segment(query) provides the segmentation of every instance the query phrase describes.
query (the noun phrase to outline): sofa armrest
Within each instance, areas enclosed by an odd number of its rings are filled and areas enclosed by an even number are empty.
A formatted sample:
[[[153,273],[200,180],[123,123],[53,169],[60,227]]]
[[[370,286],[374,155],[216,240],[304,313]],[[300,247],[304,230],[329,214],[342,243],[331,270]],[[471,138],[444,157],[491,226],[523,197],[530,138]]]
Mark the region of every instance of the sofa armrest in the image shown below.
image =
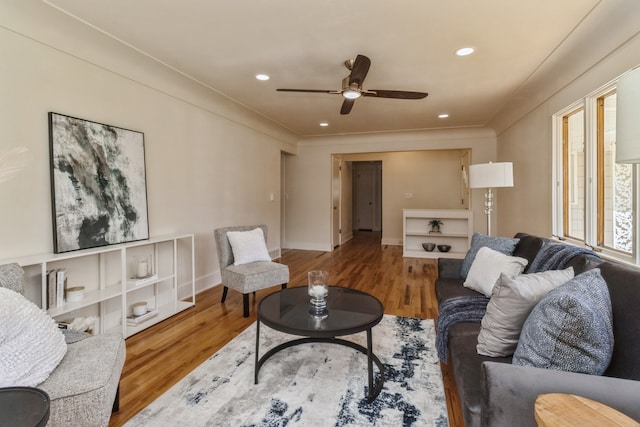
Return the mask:
[[[456,279],[460,278],[460,272],[462,267],[463,259],[443,258],[438,258],[438,278]]]
[[[637,401],[640,394],[640,381],[566,372],[492,362],[483,362],[481,370],[482,374],[482,426],[501,426],[514,425],[535,427],[534,403],[538,395],[548,393],[565,393],[577,395],[600,402],[640,422],[640,406]]]

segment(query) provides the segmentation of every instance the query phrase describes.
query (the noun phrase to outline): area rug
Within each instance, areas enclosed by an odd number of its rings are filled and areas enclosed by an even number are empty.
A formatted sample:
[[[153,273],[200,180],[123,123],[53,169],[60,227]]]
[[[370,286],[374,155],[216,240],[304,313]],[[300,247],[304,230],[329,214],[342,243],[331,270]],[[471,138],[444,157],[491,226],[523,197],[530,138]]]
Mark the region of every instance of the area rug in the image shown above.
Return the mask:
[[[174,386],[129,421],[125,426],[259,426],[263,427],[310,426],[449,426],[440,367],[435,348],[435,331],[433,321],[385,315],[381,323],[373,328],[373,350],[385,366],[385,381],[381,394],[369,405],[365,397],[368,388],[366,355],[348,347],[325,343],[304,344],[286,349],[271,357],[260,369],[258,385],[254,384],[255,323],[249,327]],[[299,337],[279,333],[261,324],[260,333],[260,355],[279,344]],[[366,332],[344,337],[366,347]]]

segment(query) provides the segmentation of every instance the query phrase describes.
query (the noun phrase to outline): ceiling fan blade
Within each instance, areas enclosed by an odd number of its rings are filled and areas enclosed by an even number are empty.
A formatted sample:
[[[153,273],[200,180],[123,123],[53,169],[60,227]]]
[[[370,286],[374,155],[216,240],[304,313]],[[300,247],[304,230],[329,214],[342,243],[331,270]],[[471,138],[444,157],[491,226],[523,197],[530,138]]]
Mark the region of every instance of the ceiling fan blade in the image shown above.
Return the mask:
[[[349,85],[356,83],[358,87],[362,87],[363,82],[369,70],[371,63],[370,59],[363,55],[357,55],[357,56],[353,64],[349,78]]]
[[[349,114],[355,102],[355,100],[349,99],[345,99],[342,105],[340,112],[341,115],[344,115]]]
[[[332,90],[327,90],[307,89],[284,89],[280,88],[275,90],[278,90],[276,91],[289,92],[296,92],[317,93],[325,93],[336,94],[340,94],[340,91]]]
[[[407,91],[384,90],[368,89],[367,91],[363,91],[362,95],[372,97],[390,98],[401,99],[422,99],[428,96],[428,93]]]

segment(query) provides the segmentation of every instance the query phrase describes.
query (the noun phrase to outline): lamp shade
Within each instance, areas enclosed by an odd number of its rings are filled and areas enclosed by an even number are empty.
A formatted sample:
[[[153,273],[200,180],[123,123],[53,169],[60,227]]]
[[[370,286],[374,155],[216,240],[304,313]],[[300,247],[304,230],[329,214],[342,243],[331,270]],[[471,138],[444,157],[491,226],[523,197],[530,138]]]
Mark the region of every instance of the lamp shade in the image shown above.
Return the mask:
[[[620,77],[617,86],[616,125],[616,163],[640,163],[640,67]]]
[[[470,188],[485,188],[508,187],[513,187],[513,164],[510,162],[499,162],[497,163],[491,163],[470,165],[469,170],[469,176]]]

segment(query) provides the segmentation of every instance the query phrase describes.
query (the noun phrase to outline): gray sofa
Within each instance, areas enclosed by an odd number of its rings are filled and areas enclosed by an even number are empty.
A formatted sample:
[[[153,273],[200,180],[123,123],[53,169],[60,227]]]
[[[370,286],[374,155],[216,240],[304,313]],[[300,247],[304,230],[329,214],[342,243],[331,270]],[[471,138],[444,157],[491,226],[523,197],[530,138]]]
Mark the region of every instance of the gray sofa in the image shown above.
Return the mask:
[[[573,267],[576,275],[597,266],[606,282],[612,303],[614,348],[611,361],[603,376],[598,376],[511,365],[512,357],[494,358],[477,354],[476,348],[480,326],[479,321],[456,323],[448,329],[448,362],[451,366],[462,407],[465,426],[536,426],[534,415],[534,402],[538,395],[546,393],[570,393],[593,399],[618,410],[636,420],[640,420],[640,318],[637,314],[640,306],[640,271],[617,263],[600,260],[589,255],[581,254],[569,260],[565,267]],[[436,281],[436,293],[439,305],[448,299],[463,296],[482,295],[463,286],[460,272],[463,260],[440,258],[438,262],[439,277]],[[530,265],[547,239],[520,233],[516,237],[520,239],[512,255],[528,259]]]
[[[59,364],[46,380],[37,386],[50,396],[50,413],[48,425],[52,427],[65,426],[90,427],[107,426],[112,412],[118,408],[119,398],[118,394],[120,375],[124,364],[126,350],[124,340],[120,334],[93,335],[67,345],[67,352]],[[0,265],[0,285],[23,293],[23,270],[16,264]]]

